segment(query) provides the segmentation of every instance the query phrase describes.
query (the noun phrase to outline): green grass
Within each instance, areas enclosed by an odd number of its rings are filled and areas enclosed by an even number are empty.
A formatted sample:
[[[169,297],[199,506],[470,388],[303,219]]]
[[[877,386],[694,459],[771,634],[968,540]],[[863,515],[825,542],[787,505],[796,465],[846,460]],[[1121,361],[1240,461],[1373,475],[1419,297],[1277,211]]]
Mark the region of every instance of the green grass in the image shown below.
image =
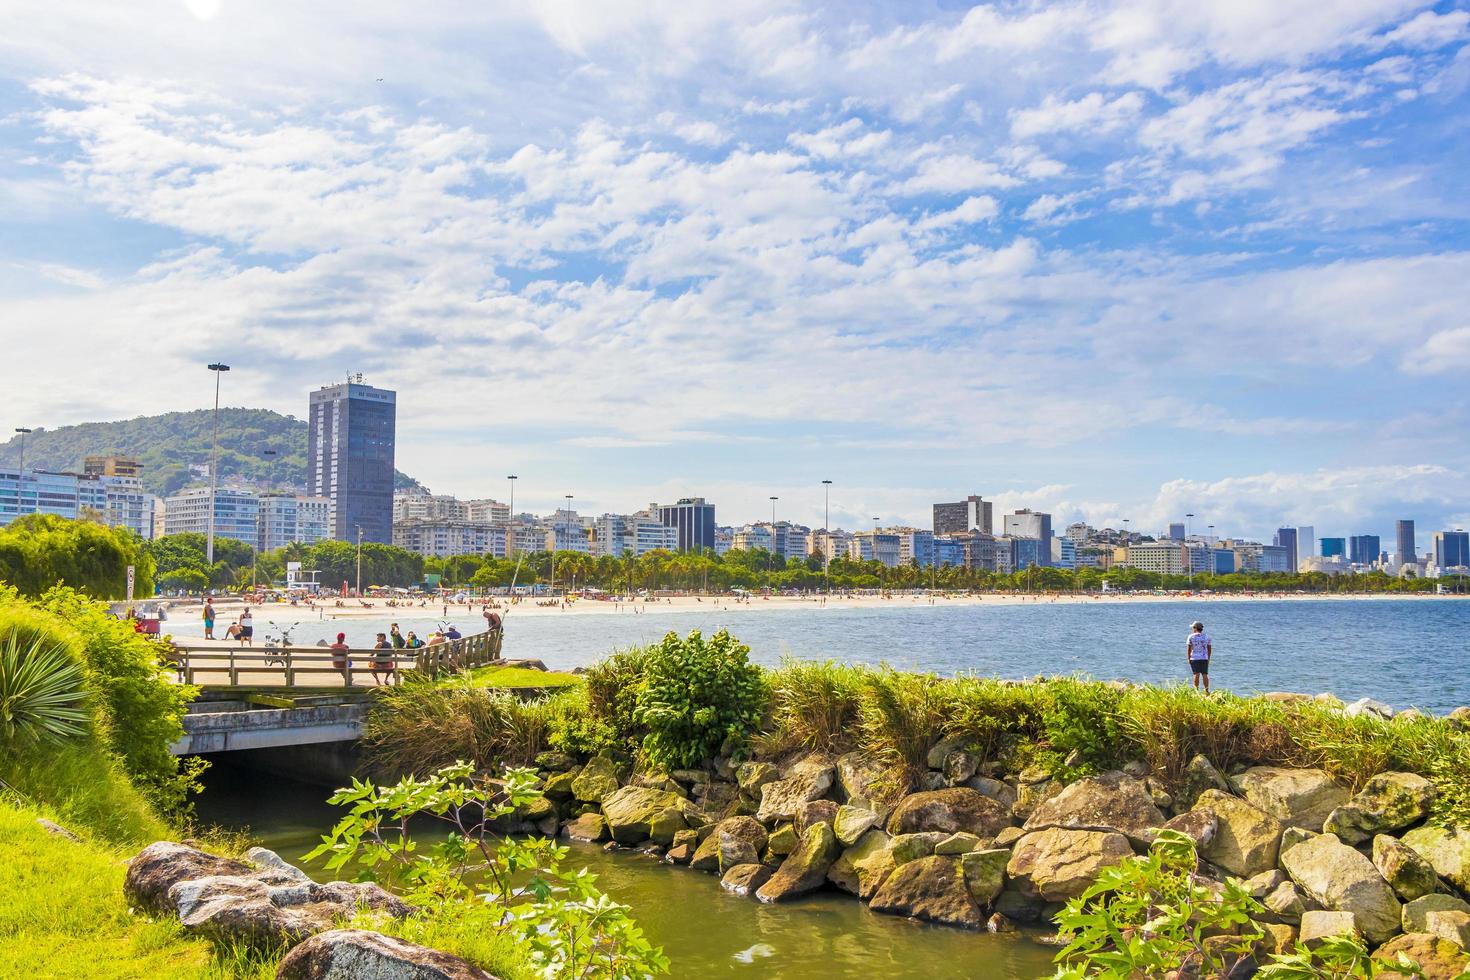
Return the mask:
[[[524,667],[491,665],[473,669],[462,679],[454,679],[451,684],[467,684],[472,687],[496,689],[558,689],[572,687],[583,683],[581,676],[562,672],[544,671]]]
[[[175,836],[168,824],[158,817],[142,793],[129,781],[120,763],[90,737],[57,745],[21,745],[0,743],[0,781],[20,798],[44,805],[56,814],[56,821],[113,843],[142,845]]]
[[[0,960],[7,976],[57,980],[201,980],[263,980],[274,976],[275,965],[234,951],[216,953],[208,942],[186,935],[174,919],[152,919],[130,911],[123,896],[124,860],[133,850],[85,838],[81,844],[43,831],[35,821],[42,815],[64,822],[61,814],[37,810],[0,797]]]

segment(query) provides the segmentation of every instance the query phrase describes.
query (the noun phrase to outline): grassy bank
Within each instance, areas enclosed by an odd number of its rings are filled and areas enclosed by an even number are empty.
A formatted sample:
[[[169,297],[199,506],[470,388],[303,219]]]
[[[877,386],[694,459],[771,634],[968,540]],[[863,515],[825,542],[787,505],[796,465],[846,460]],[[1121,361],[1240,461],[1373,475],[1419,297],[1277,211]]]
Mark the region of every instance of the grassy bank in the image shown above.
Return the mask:
[[[472,669],[464,678],[456,678],[451,682],[476,687],[517,690],[536,689],[557,689],[573,687],[581,683],[581,678],[575,674],[516,666],[491,665]]]

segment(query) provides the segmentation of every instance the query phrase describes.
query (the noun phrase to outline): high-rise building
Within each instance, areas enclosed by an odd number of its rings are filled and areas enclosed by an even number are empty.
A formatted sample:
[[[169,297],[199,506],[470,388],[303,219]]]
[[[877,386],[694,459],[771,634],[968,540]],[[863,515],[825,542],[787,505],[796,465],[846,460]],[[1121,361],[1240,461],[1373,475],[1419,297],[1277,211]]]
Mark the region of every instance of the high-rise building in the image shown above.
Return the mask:
[[[265,494],[258,497],[258,532],[255,546],[261,551],[271,551],[293,543],[310,544],[329,538],[330,501],[324,497],[283,494]]]
[[[214,536],[233,539],[257,547],[259,534],[259,497],[253,491],[232,487],[219,487],[214,493]],[[206,486],[186,489],[167,498],[165,502],[165,534],[193,533],[207,534],[209,527],[211,489]]]
[[[677,551],[677,528],[663,524],[657,515],[648,510],[630,515],[604,514],[594,523],[596,554],[620,557],[627,555],[641,556],[655,550]]]
[[[88,476],[137,478],[141,477],[143,466],[136,458],[114,455],[92,455],[84,458],[83,474]]]
[[[963,534],[976,530],[990,535],[993,531],[992,515],[993,511],[993,504],[976,495],[970,495],[961,501],[950,503],[937,503],[933,505],[933,531],[934,535]]]
[[[897,567],[900,563],[901,546],[899,535],[883,530],[854,532],[849,547],[849,557],[856,560],[869,561],[876,561],[887,567]]]
[[[658,515],[661,522],[677,529],[678,549],[682,551],[696,551],[715,548],[715,506],[701,497],[681,498],[675,505],[650,504],[648,511]]]
[[[1418,559],[1415,536],[1415,524],[1413,520],[1397,520],[1396,525],[1396,559],[1400,565],[1415,563]]]
[[[1319,539],[1320,551],[1320,556],[1324,558],[1346,558],[1346,539],[1342,537],[1324,537]]]
[[[331,535],[338,540],[356,541],[360,527],[362,541],[392,543],[396,430],[396,392],[363,384],[360,374],[345,383],[323,387],[309,395],[307,471],[308,494],[331,500]]]
[[[1348,539],[1349,551],[1348,557],[1351,564],[1371,565],[1379,560],[1381,548],[1381,543],[1379,535],[1364,534],[1353,536]]]
[[[1040,543],[1034,551],[1028,548],[1025,553],[1028,557],[1026,563],[1018,559],[1016,567],[1025,568],[1030,560],[1029,555],[1035,554],[1035,564],[1042,566],[1050,565],[1052,530],[1051,515],[1026,509],[1022,509],[1003,517],[1004,535],[1013,538],[1035,539]]]
[[[1170,523],[1168,529],[1168,539],[1172,541],[1183,542],[1186,537],[1186,525],[1183,523]]]
[[[1470,566],[1470,532],[1456,530],[1437,532],[1433,535],[1434,564],[1441,569],[1461,568]]]
[[[1273,542],[1275,546],[1285,549],[1286,559],[1286,567],[1284,571],[1293,572],[1297,570],[1299,554],[1298,549],[1298,532],[1296,528],[1283,527],[1276,530]]]
[[[1311,525],[1298,525],[1297,530],[1297,550],[1298,568],[1302,559],[1316,554],[1316,542],[1315,527]]]
[[[1077,567],[1077,547],[1074,541],[1068,536],[1052,538],[1051,545],[1051,566],[1067,569],[1073,569]]]

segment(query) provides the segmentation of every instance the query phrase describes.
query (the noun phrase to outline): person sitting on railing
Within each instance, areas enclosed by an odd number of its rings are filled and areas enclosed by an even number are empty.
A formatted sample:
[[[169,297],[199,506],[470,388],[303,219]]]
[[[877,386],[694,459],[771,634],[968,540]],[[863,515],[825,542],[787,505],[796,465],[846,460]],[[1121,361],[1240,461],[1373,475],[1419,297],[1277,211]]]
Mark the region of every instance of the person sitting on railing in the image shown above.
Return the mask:
[[[370,661],[371,673],[375,683],[380,685],[384,683],[384,679],[379,676],[380,672],[385,675],[390,682],[394,665],[391,652],[387,654],[378,654]],[[385,633],[377,633],[373,649],[377,651],[386,650],[390,651],[394,649],[388,641]]]
[[[444,632],[445,639],[450,640],[456,640],[462,638],[462,634],[458,631],[456,627],[450,624]]]
[[[335,669],[344,670],[348,668],[349,664],[348,656],[349,648],[345,641],[345,633],[338,633],[335,642],[329,646],[332,653],[332,664]]]
[[[415,631],[409,631],[406,638],[406,647],[409,649],[417,649],[421,648],[425,645],[423,641],[417,637]]]

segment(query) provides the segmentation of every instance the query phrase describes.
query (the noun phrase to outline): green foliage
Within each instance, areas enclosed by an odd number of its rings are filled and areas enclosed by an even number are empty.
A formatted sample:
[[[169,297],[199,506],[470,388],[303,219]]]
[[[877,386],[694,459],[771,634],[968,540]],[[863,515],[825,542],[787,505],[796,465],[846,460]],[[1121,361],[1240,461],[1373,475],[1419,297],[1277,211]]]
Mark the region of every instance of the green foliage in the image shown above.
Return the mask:
[[[1203,980],[1232,976],[1237,964],[1251,956],[1253,945],[1263,934],[1249,916],[1265,911],[1239,881],[1227,881],[1217,892],[1193,876],[1198,862],[1191,838],[1165,829],[1144,857],[1134,857],[1101,872],[1093,885],[1056,915],[1060,935],[1068,943],[1055,957],[1060,965],[1054,980],[1129,980],[1141,976],[1160,977],[1172,971],[1184,971]]]
[[[1423,970],[1402,953],[1392,960],[1384,958],[1374,959],[1358,938],[1347,936],[1323,937],[1313,950],[1299,949],[1294,953],[1277,955],[1255,975],[1262,980],[1367,980],[1381,976],[1390,976],[1396,980],[1406,980],[1411,977],[1424,977]]]
[[[548,742],[553,748],[576,756],[587,757],[602,754],[613,756],[627,753],[627,742],[621,740],[611,724],[593,712],[589,700],[589,692],[584,684],[548,699],[546,706],[548,721]]]
[[[646,733],[637,716],[637,701],[643,682],[648,653],[646,648],[637,647],[619,651],[589,668],[585,674],[587,706],[592,717],[610,733],[618,754],[635,756]]]
[[[5,631],[0,625],[0,747],[14,751],[44,743],[57,743],[87,734],[90,715],[85,705],[87,694],[77,652],[60,637],[39,635],[24,637],[16,630]]]
[[[637,695],[635,717],[647,730],[643,743],[644,756],[656,766],[679,768],[699,765],[719,754],[726,743],[741,747],[759,728],[767,696],[761,669],[749,662],[749,649],[722,629],[706,642],[698,630],[682,639],[670,631],[658,645],[648,649],[645,659],[643,681]]]
[[[828,661],[820,663],[787,658],[780,669],[770,675],[771,704],[770,735],[764,742],[773,753],[795,748],[834,749],[847,746],[853,739],[860,716],[861,705],[868,674],[863,668]]]
[[[943,735],[947,721],[949,684],[935,675],[899,672],[885,666],[878,670],[869,672],[860,709],[860,733],[862,745],[890,763],[905,787],[913,787],[927,769],[927,752]]]
[[[1044,717],[1046,708],[1043,686],[1038,684],[1014,684],[995,679],[964,676],[951,681],[949,692],[950,709],[945,733],[965,738],[983,762],[1004,760],[1020,750],[1030,752],[1045,727]]]
[[[392,772],[423,773],[458,759],[466,759],[482,768],[527,762],[546,747],[550,712],[544,701],[525,702],[509,691],[465,686],[443,687],[426,680],[411,680],[399,686],[381,690],[363,727],[363,742],[380,768]]]
[[[1124,761],[1127,750],[1122,733],[1119,711],[1120,693],[1104,683],[1073,678],[1053,678],[1044,685],[1048,703],[1043,712],[1043,729],[1049,749],[1050,770],[1056,775],[1071,779],[1114,767]],[[1075,753],[1080,761],[1069,767],[1066,760]]]
[[[253,577],[262,584],[282,578],[286,560],[301,560],[305,566],[320,571],[320,581],[329,586],[357,581],[358,550],[354,541],[323,541],[310,545],[290,545],[276,551],[257,555],[247,543],[216,537],[214,566],[206,565],[206,540],[203,534],[188,532],[157,538],[146,546],[157,562],[160,588],[200,591],[206,588],[240,588],[248,585]],[[397,546],[368,542],[361,547],[362,585],[406,587],[423,581],[425,557]]]
[[[154,562],[141,540],[127,529],[113,528],[87,520],[70,520],[53,515],[35,514],[23,516],[0,528],[0,582],[10,582],[22,595],[35,596],[60,583],[86,592],[98,598],[121,599],[126,597],[126,569],[131,564],[135,569],[135,596],[153,595]]]
[[[547,839],[500,836],[489,829],[498,818],[508,817],[541,797],[534,771],[510,768],[499,781],[473,777],[474,766],[460,762],[420,779],[406,778],[386,788],[358,780],[329,799],[350,811],[305,859],[327,856],[329,871],[359,865],[359,878],[383,882],[401,891],[422,917],[432,919],[441,913],[513,937],[543,977],[630,980],[668,971],[668,962],[662,951],[649,943],[624,907],[599,891],[590,872],[563,870],[568,850]],[[425,847],[412,833],[414,819],[435,819],[450,826],[448,838]]]

